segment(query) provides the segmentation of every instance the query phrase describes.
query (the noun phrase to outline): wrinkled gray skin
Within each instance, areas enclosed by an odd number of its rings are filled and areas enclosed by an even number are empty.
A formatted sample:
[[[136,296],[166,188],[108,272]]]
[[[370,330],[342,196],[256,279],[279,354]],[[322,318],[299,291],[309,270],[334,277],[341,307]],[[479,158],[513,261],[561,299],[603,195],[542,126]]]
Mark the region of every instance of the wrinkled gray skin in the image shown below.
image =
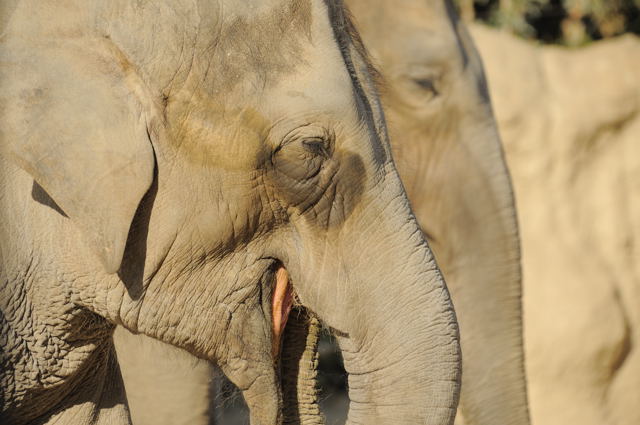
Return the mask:
[[[480,59],[463,23],[458,19],[449,0],[347,0],[363,39],[382,75],[382,89],[394,156],[420,225],[428,238],[449,285],[460,323],[463,352],[463,386],[459,419],[469,424],[529,424],[529,419],[523,361],[520,254],[514,202],[508,171],[504,160]],[[173,411],[206,411],[195,398],[187,405],[177,403],[178,397],[163,390],[162,379],[175,373],[172,369],[136,362],[136,367],[125,370],[125,382],[142,375],[159,384],[150,389],[131,384],[132,391],[141,396],[152,393],[158,405],[173,405]],[[180,370],[183,378],[175,381],[176,389],[187,382],[199,383],[202,371],[183,365],[176,358],[172,368]],[[167,417],[145,403],[132,404],[133,412],[148,416],[144,423],[161,423]],[[138,355],[128,347],[131,343],[123,332],[118,347],[126,357],[135,359]],[[305,418],[315,424],[321,421]],[[208,423],[204,415],[200,423]]]
[[[490,425],[499,424],[529,424],[529,419],[523,355],[520,252],[513,192],[489,98],[481,60],[465,26],[456,14],[450,0],[347,0],[363,39],[383,77],[382,101],[386,113],[394,157],[413,209],[447,281],[459,320],[463,355],[463,368],[460,410],[466,424]]]
[[[337,332],[350,378],[350,424],[449,424],[453,420],[458,398],[460,360],[456,320],[447,290],[412,213],[392,160],[382,117],[368,69],[338,2],[313,0],[141,2],[63,1],[24,0],[12,11],[0,38],[0,294],[2,423],[128,423],[128,411],[111,339],[115,324],[173,345],[217,364],[242,391],[250,409],[252,424],[278,424],[281,420],[280,384],[271,345],[271,296],[277,264],[284,264],[300,302]]]

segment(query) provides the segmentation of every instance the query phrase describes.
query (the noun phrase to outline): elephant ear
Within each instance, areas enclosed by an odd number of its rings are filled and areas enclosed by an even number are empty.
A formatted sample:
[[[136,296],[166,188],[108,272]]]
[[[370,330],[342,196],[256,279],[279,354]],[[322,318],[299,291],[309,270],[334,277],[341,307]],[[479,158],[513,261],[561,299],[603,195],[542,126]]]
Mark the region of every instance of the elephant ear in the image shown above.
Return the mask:
[[[142,107],[133,91],[132,71],[106,48],[99,49],[93,46],[89,49],[74,45],[67,49],[3,49],[1,69],[2,89],[0,96],[0,123],[3,148],[10,158],[31,175],[80,230],[86,243],[97,256],[108,273],[116,273],[120,267],[130,227],[140,201],[152,184],[155,162]]]

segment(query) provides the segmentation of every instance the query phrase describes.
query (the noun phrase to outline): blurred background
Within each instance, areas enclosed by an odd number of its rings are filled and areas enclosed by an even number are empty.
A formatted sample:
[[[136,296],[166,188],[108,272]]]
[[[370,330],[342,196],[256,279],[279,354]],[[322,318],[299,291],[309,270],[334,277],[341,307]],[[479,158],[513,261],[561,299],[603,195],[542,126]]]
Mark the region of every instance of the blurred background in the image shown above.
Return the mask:
[[[494,110],[512,177],[520,226],[522,254],[525,357],[532,425],[640,425],[640,234],[640,37],[639,0],[558,0],[530,1],[510,0],[469,2],[462,0],[458,3],[468,23],[485,65]]]
[[[521,37],[552,44],[562,44],[572,46],[580,46],[595,40],[612,37],[628,32],[640,33],[640,0],[474,0],[456,0],[461,16],[467,21],[477,20],[493,27],[503,28]]]
[[[456,0],[459,13],[467,23],[485,64],[494,109],[514,185],[522,240],[524,327],[530,405],[533,425],[640,425],[640,207],[640,38],[640,0]],[[348,405],[345,394],[347,386],[339,352],[326,332],[320,347],[320,378],[324,410],[330,424],[343,424]],[[242,401],[232,385],[220,378],[214,382],[217,397],[216,424],[232,425],[248,423]]]

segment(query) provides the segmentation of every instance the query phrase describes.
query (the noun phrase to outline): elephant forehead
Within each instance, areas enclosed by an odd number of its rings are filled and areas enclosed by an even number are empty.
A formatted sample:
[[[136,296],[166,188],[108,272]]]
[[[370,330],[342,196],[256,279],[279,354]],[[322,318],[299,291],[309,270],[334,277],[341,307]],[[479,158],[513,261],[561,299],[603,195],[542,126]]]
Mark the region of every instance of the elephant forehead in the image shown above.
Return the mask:
[[[304,43],[309,43],[311,38],[310,31],[312,19],[311,0],[297,0],[254,14],[232,14],[224,17],[216,47],[216,58],[211,64],[212,70],[211,75],[217,87],[225,91],[233,90],[239,83],[248,81],[254,84],[267,85],[285,77],[304,61],[302,53]]]
[[[456,38],[452,26],[451,18],[448,14],[443,2],[430,2],[422,0],[404,0],[398,1],[402,6],[393,1],[383,0],[374,0],[375,8],[366,0],[348,0],[347,2],[353,9],[361,24],[359,28],[365,41],[378,62],[384,67],[385,74],[389,74],[390,68],[407,64],[423,63],[430,64],[442,62],[458,49]]]
[[[228,90],[249,77],[261,78],[280,74],[295,65],[300,58],[297,53],[300,42],[310,39],[309,31],[313,14],[311,0],[296,0],[292,1],[268,0],[245,2],[189,0],[171,2],[115,2],[101,3],[96,7],[95,18],[98,29],[116,42],[129,58],[146,74],[151,83],[167,95],[182,88],[188,79],[196,79],[202,84],[222,90]]]

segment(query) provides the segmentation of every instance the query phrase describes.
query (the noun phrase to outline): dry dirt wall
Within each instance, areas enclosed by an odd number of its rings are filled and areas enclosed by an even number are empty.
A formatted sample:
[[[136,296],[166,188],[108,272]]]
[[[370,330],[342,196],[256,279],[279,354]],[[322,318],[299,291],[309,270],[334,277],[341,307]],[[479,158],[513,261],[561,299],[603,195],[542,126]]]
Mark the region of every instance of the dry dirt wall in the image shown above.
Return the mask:
[[[531,410],[534,425],[640,425],[640,39],[629,35],[576,50],[537,46],[487,28],[474,26],[472,32],[485,64],[495,111],[514,182],[522,236],[524,283],[525,336]]]

